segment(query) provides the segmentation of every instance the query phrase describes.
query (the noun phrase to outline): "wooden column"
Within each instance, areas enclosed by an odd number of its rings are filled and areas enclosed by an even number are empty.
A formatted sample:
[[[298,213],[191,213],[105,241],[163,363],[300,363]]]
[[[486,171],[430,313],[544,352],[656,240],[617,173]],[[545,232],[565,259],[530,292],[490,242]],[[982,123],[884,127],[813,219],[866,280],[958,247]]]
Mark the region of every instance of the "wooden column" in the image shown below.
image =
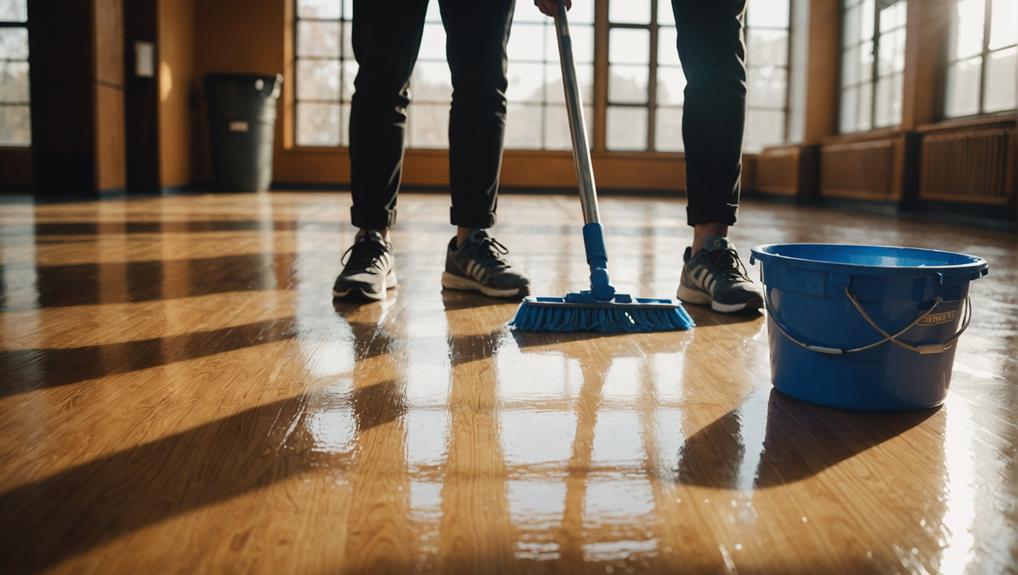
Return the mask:
[[[922,136],[916,130],[919,126],[937,121],[941,118],[943,102],[943,74],[951,10],[954,4],[953,0],[908,1],[907,12],[907,34],[903,83],[901,128],[903,143],[900,149],[901,175],[901,207],[907,209],[919,209],[919,188],[922,148]]]
[[[67,0],[57,10],[50,1],[28,0],[29,11],[34,184],[38,195],[92,195],[123,189],[126,180],[125,169],[122,14],[124,0]]]
[[[808,89],[806,95],[805,125],[803,135],[803,144],[818,144],[825,138],[836,134],[838,130],[838,115],[840,64],[841,13],[839,0],[812,0],[809,15],[809,56],[806,79]]]
[[[951,12],[954,0],[909,1],[907,15],[907,34],[903,85],[902,118],[901,129],[912,130],[923,124],[934,122],[940,119],[943,99],[943,74]]]
[[[608,49],[609,37],[608,12],[608,0],[595,0],[595,47],[594,72],[595,76],[594,91],[594,122],[593,151],[606,151],[606,127],[607,99],[609,75],[608,63],[609,57]]]

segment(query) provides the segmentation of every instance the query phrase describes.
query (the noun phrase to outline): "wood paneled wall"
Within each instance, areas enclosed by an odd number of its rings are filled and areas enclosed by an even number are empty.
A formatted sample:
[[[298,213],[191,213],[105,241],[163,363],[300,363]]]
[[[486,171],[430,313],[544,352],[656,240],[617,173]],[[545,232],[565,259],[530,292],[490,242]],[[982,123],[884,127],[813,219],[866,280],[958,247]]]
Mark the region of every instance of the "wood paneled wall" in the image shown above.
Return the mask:
[[[792,145],[765,149],[755,159],[755,170],[749,181],[753,182],[751,191],[767,194],[793,197],[804,200],[813,198],[817,188],[819,145]]]

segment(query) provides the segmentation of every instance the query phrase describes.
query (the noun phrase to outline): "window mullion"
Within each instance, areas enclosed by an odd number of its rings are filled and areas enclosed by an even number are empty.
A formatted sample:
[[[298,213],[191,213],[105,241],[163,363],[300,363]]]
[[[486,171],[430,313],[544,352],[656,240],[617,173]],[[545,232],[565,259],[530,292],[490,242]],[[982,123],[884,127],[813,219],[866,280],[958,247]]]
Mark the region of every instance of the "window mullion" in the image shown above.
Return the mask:
[[[992,8],[993,0],[984,0],[984,11],[983,34],[981,51],[980,72],[979,99],[977,108],[979,116],[985,112],[984,103],[985,99],[987,68],[987,63],[989,56],[989,47],[991,27]]]
[[[785,72],[786,76],[782,141],[783,144],[788,144],[790,137],[790,125],[791,107],[793,51],[792,49],[793,35],[793,28],[795,21],[795,0],[789,0],[789,5],[788,26],[786,30],[786,59]],[[747,59],[748,57],[748,38],[747,40]]]
[[[648,108],[648,124],[646,150],[655,150],[657,94],[657,74],[658,32],[659,28],[657,20],[657,7],[659,0],[651,0],[651,19],[649,27],[650,38],[649,49]]]
[[[873,30],[873,37],[869,45],[871,52],[872,59],[871,68],[871,82],[869,86],[870,96],[870,129],[877,129],[877,88],[879,81],[879,53],[881,40],[880,25],[880,9],[879,2],[874,1]]]

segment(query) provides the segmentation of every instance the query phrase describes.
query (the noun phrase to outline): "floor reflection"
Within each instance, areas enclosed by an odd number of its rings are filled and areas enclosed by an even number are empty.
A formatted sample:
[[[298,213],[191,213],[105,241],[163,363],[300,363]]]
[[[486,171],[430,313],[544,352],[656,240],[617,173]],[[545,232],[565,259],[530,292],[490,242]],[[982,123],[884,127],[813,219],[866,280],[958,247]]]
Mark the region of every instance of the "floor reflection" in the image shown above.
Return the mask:
[[[417,553],[416,537],[410,521],[411,483],[406,457],[407,435],[406,418],[408,407],[404,393],[406,382],[405,340],[401,331],[402,323],[388,315],[389,308],[384,302],[360,305],[340,304],[334,306],[336,314],[350,326],[353,337],[351,350],[355,358],[349,402],[356,424],[351,466],[346,479],[350,489],[349,507],[344,536],[350,570],[356,572],[395,571],[412,562]]]
[[[937,410],[905,413],[850,413],[808,404],[788,397],[773,389],[766,404],[750,400],[684,440],[678,454],[677,482],[723,489],[746,487],[762,489],[803,480],[903,433],[936,415]],[[764,420],[766,429],[751,486],[743,484],[743,463],[750,455],[745,446],[745,428],[757,425]]]
[[[529,334],[506,329],[517,304],[439,288],[448,206],[428,196],[414,199],[414,220],[394,232],[401,285],[382,302],[332,303],[327,296],[349,228],[322,223],[346,217],[345,207],[331,194],[273,194],[145,203],[115,202],[23,210],[23,222],[0,229],[0,461],[5,461],[0,479],[0,571],[177,568],[205,560],[210,571],[261,566],[279,556],[313,572],[709,572],[814,573],[844,571],[1008,572],[1018,549],[1010,506],[1018,494],[1014,399],[1017,259],[1006,240],[974,230],[942,229],[948,241],[997,255],[993,274],[973,290],[977,320],[960,344],[951,397],[941,410],[899,414],[849,413],[803,404],[770,389],[766,331],[761,315],[725,316],[691,306],[697,329],[659,334]],[[640,295],[671,292],[679,275],[674,243],[686,235],[679,203],[609,198],[611,210],[617,276],[641,285]],[[585,277],[576,226],[561,224],[574,207],[566,198],[517,198],[505,204],[523,224],[498,232],[547,293],[563,293]],[[933,242],[918,225],[853,216],[759,204],[738,227],[738,245],[789,239],[859,241],[869,230],[889,243]],[[172,542],[172,556],[158,554],[164,541]]]

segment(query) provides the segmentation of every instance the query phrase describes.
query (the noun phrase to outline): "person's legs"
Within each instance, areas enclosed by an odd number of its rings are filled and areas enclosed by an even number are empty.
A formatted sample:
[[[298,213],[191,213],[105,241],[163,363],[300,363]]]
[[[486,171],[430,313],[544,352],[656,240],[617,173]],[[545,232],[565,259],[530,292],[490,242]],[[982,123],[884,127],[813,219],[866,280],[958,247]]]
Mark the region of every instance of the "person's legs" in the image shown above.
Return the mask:
[[[447,56],[450,66],[453,89],[449,128],[450,160],[450,181],[452,198],[451,223],[458,228],[456,237],[450,240],[442,283],[444,288],[477,291],[493,297],[519,297],[529,294],[529,280],[511,267],[505,257],[509,251],[485,230],[494,225],[506,118],[507,60],[506,50],[515,2],[511,0],[439,0],[447,37]]]
[[[746,104],[745,47],[743,41],[743,21],[747,0],[672,0],[677,29],[677,47],[687,82],[683,115],[683,136],[685,151],[688,202],[687,221],[694,229],[693,245],[686,249],[678,297],[687,303],[708,304],[717,311],[732,312],[760,308],[763,301],[727,236],[729,226],[735,223],[740,191],[741,163]]]
[[[506,118],[507,61],[506,50],[515,2],[511,0],[439,0],[447,37],[447,52],[453,88],[449,127],[450,163],[450,183],[452,195],[451,223],[464,230],[489,228],[494,224]]]
[[[355,57],[359,65],[352,102],[349,133],[350,143],[351,185],[353,204],[351,211],[352,223],[357,227],[384,231],[395,222],[397,197],[401,177],[406,125],[406,108],[409,102],[408,85],[420,46],[428,0],[402,0],[397,6],[375,0],[354,0],[353,36],[352,41]]]
[[[740,192],[741,160],[745,117],[746,75],[742,20],[747,0],[672,0],[677,29],[677,47],[687,81],[682,128],[685,150],[688,201],[687,220],[694,229],[693,251],[698,252],[708,237],[727,234],[727,226],[735,223]]]
[[[344,267],[333,287],[333,297],[342,298],[349,296],[382,299],[387,289],[396,286],[392,249],[387,230],[396,220],[396,204],[402,169],[409,81],[420,46],[428,0],[403,0],[397,7],[375,0],[354,0],[353,36],[352,45],[359,68],[355,83],[349,130],[352,198],[351,217],[353,225],[361,228],[354,243],[344,256]]]

